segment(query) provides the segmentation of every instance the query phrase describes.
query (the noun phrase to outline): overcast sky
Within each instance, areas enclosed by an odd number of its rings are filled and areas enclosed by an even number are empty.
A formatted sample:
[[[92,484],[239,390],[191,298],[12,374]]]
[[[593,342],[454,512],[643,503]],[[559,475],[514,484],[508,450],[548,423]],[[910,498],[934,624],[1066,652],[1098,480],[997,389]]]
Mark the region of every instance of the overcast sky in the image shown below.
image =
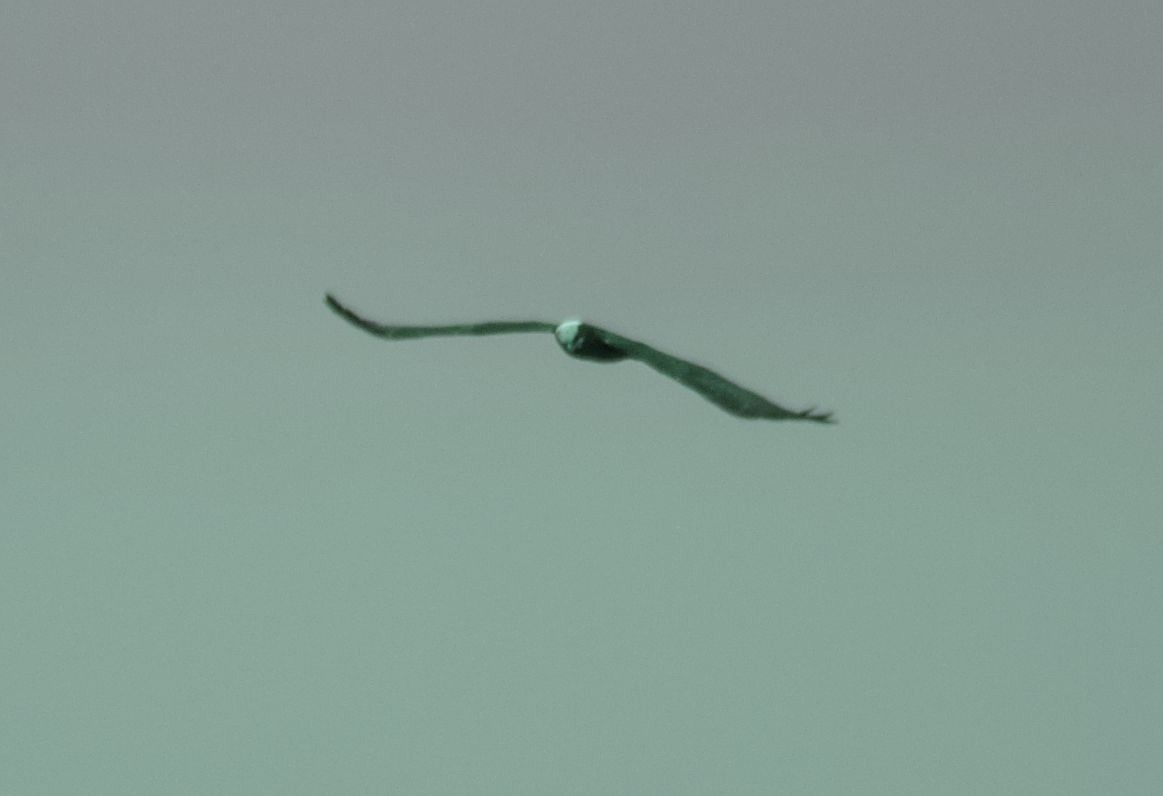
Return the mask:
[[[0,18],[0,792],[21,793],[1162,793],[1163,537],[1163,367],[1163,7],[1156,2],[520,2],[7,2]],[[548,335],[387,343],[361,334],[326,311],[325,290],[375,318],[406,323],[580,316],[708,365],[787,405],[835,410],[838,426],[737,420],[641,365],[571,362]]]

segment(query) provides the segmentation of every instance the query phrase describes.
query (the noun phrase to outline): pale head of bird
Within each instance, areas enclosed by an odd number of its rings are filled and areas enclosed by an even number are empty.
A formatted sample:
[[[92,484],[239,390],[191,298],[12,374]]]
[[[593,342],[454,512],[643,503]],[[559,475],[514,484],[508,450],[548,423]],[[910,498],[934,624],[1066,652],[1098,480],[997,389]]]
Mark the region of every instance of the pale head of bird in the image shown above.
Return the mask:
[[[557,326],[554,333],[557,341],[568,354],[573,354],[581,344],[582,340],[581,330],[582,322],[577,319],[568,319]]]

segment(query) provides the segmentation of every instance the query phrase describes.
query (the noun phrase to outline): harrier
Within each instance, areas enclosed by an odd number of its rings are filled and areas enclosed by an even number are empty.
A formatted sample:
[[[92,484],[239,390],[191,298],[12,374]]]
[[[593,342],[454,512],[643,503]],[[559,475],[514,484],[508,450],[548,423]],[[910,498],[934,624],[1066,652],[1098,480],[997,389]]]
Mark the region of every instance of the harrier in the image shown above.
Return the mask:
[[[646,344],[617,334],[604,328],[577,320],[567,320],[558,324],[542,321],[500,321],[447,325],[392,325],[375,322],[359,315],[328,293],[325,301],[331,309],[349,322],[373,335],[392,340],[401,340],[435,336],[475,336],[514,333],[553,332],[558,343],[567,354],[576,358],[600,362],[613,362],[629,359],[637,360],[691,389],[730,414],[745,418],[777,420],[808,420],[823,423],[833,423],[832,412],[818,412],[813,408],[801,411],[788,410],[706,368],[662,352]]]

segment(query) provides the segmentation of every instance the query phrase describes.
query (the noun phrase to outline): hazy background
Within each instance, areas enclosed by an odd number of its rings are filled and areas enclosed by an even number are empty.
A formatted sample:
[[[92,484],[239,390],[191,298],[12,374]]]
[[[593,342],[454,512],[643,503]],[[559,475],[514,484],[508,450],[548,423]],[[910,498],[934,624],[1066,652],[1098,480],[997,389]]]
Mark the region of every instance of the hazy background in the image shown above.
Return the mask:
[[[0,10],[0,784],[3,794],[526,793],[1163,793],[1163,490],[1160,343],[1163,339],[1163,5],[1142,2],[489,2],[8,2]],[[546,336],[386,344],[340,323],[321,302],[328,289],[373,317],[409,322],[579,315],[708,364],[787,404],[835,409],[838,427],[738,421],[641,366],[574,363]]]

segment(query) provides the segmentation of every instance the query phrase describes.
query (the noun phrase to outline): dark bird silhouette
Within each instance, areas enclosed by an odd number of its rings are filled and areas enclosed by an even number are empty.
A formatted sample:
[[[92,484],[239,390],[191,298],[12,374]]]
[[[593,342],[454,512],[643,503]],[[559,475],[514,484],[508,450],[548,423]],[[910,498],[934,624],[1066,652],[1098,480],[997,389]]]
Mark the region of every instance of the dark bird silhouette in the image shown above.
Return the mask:
[[[392,325],[375,322],[359,315],[328,293],[325,301],[331,309],[349,322],[373,335],[392,340],[402,340],[436,336],[474,336],[515,333],[552,332],[562,349],[572,357],[601,362],[614,362],[628,359],[637,360],[691,389],[727,412],[739,417],[778,420],[806,420],[833,424],[832,412],[817,412],[814,407],[801,411],[789,410],[729,380],[710,369],[662,352],[642,342],[625,337],[603,328],[577,320],[568,320],[558,324],[542,321],[499,321],[445,325]]]

